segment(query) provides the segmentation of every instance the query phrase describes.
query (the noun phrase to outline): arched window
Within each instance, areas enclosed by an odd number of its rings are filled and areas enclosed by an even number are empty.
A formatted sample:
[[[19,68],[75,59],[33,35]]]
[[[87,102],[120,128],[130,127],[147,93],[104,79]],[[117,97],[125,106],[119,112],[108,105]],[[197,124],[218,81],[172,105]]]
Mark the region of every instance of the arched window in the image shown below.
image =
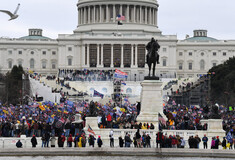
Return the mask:
[[[205,70],[205,62],[206,61],[202,60],[200,62],[200,70]]]
[[[34,69],[34,65],[35,65],[34,59],[30,59],[30,68],[33,69]]]
[[[131,88],[127,88],[126,91],[127,94],[131,94],[132,93],[132,89]]]

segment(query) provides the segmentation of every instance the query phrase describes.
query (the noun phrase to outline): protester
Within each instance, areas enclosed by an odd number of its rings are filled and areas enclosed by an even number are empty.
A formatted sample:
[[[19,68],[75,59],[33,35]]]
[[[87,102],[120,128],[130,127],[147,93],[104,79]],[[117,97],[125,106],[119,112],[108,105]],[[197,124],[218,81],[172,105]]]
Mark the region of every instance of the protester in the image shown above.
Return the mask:
[[[121,135],[119,138],[119,147],[121,147],[122,149],[124,142],[124,141]]]
[[[206,149],[207,149],[207,145],[208,139],[205,133],[203,139],[202,137],[203,144],[203,148]]]
[[[68,147],[72,147],[72,145],[73,139],[72,134],[70,134],[67,141],[68,141]]]
[[[222,145],[223,149],[226,149],[228,147],[226,146],[227,142],[225,137],[223,137]]]
[[[31,143],[33,148],[36,147],[37,143],[37,140],[34,134],[31,139]]]
[[[58,137],[58,147],[64,147],[65,137],[66,136],[62,135]]]
[[[19,139],[17,143],[16,144],[17,149],[18,148],[22,148],[23,145],[21,141]]]
[[[102,136],[98,136],[97,143],[99,148],[100,147],[104,144],[103,143],[101,137]]]
[[[162,148],[163,138],[163,132],[162,134],[161,129],[156,135],[156,147],[157,149],[159,145],[160,148]]]
[[[88,142],[90,147],[94,147],[95,141],[96,140],[94,136],[93,135],[89,135]]]
[[[51,148],[52,146],[54,149],[56,142],[55,144],[56,139],[54,135],[53,134],[50,140],[51,144]]]
[[[113,130],[111,129],[109,134],[110,140],[110,147],[114,147],[114,143]]]
[[[41,138],[42,142],[42,148],[45,147],[46,143],[46,141],[45,134],[43,134]]]

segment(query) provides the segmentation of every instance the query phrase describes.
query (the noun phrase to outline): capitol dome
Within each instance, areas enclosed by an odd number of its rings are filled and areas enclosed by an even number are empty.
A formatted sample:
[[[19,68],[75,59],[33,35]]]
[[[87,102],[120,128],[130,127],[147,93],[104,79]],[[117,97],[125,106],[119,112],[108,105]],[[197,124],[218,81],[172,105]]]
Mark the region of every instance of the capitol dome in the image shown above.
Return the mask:
[[[77,28],[74,32],[80,32],[95,31],[95,30],[99,31],[112,32],[118,29],[124,32],[132,32],[141,30],[150,34],[156,33],[160,33],[160,30],[158,29],[157,16],[159,3],[155,0],[118,0],[120,1],[114,0],[79,0],[77,4],[78,12],[78,24]],[[117,15],[122,16],[122,20],[119,21],[119,23],[124,25],[118,25]]]

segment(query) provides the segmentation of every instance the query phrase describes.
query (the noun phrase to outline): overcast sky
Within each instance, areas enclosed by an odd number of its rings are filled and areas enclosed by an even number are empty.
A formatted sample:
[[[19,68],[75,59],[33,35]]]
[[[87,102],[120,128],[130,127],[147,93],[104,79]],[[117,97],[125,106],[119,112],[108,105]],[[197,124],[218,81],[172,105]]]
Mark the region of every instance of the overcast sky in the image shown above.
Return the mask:
[[[158,26],[164,35],[173,35],[177,34],[178,39],[184,39],[186,34],[193,36],[193,29],[208,29],[208,36],[220,39],[235,39],[235,0],[225,0],[221,1],[217,0],[158,0],[159,6],[160,4],[158,15]],[[77,25],[77,10],[76,6],[77,0],[0,0],[0,10],[9,10],[14,12],[18,3],[22,4],[18,12],[19,16],[16,20],[8,21],[9,17],[5,14],[0,12],[0,37],[7,37],[16,38],[28,35],[28,28],[39,28],[43,29],[43,35],[52,38],[57,38],[59,34],[71,34]]]

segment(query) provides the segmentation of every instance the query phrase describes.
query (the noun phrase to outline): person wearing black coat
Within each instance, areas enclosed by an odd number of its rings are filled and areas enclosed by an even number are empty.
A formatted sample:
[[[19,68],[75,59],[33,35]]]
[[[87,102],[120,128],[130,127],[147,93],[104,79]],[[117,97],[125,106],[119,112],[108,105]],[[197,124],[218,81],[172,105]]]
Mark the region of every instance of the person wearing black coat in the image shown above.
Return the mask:
[[[17,149],[18,148],[22,148],[23,145],[21,141],[19,139],[17,143],[16,144]]]
[[[104,144],[103,143],[100,136],[99,136],[97,140],[98,147],[100,147]]]
[[[36,147],[37,143],[37,140],[34,134],[33,137],[31,139],[32,146],[33,148]]]
[[[90,146],[94,147],[95,142],[96,138],[92,135],[89,135],[88,141],[89,145]]]
[[[123,147],[124,141],[121,135],[119,138],[119,146],[122,147]]]

